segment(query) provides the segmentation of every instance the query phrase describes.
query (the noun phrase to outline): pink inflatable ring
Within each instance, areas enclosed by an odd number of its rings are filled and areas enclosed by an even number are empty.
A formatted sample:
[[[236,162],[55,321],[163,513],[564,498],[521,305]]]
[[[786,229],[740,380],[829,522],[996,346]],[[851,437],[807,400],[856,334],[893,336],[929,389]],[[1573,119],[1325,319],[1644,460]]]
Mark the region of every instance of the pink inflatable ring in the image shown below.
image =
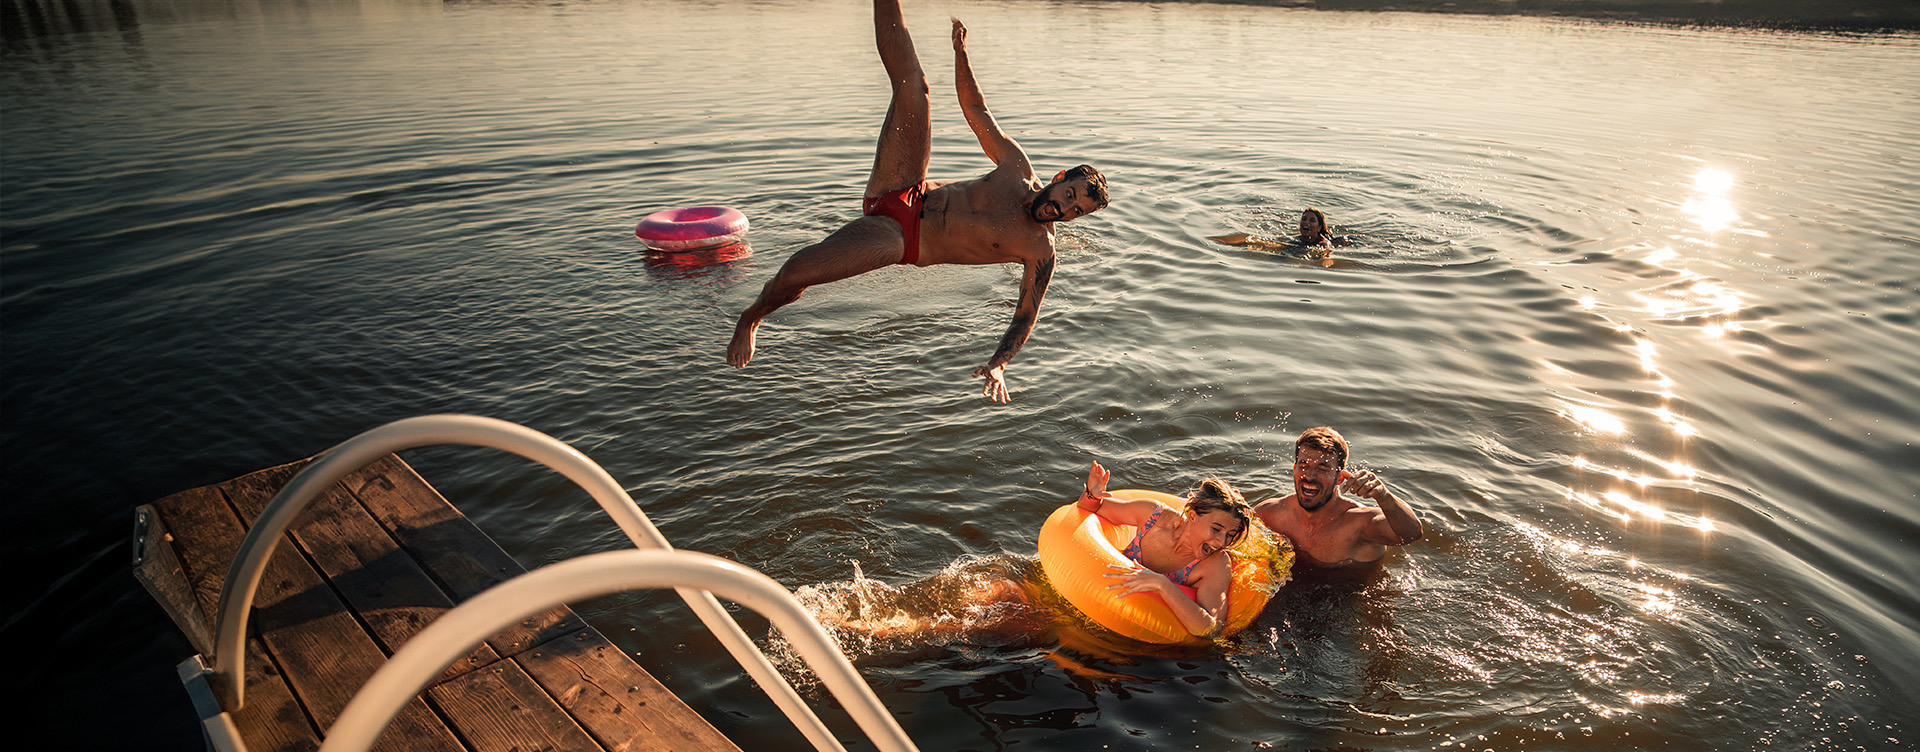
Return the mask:
[[[747,218],[738,210],[724,206],[695,206],[660,211],[648,215],[636,226],[635,235],[649,248],[662,251],[677,252],[721,247],[741,241],[750,227]]]

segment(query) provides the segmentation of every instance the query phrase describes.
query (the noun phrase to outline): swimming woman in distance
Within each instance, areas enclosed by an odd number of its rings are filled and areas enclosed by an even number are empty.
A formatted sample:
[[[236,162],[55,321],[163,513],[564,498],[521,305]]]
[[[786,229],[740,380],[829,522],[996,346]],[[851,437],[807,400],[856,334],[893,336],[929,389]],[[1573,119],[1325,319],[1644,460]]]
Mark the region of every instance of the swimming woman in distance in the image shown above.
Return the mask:
[[[1335,238],[1331,232],[1331,226],[1322,210],[1314,207],[1308,207],[1302,211],[1296,237],[1278,241],[1239,233],[1208,238],[1224,244],[1254,248],[1262,251],[1296,253],[1303,249],[1311,253],[1325,265],[1330,264]]]
[[[1117,581],[1107,587],[1119,596],[1141,593],[1158,593],[1190,634],[1207,638],[1216,635],[1226,620],[1227,596],[1232,584],[1229,558],[1223,552],[1240,541],[1250,529],[1250,509],[1243,497],[1224,480],[1209,477],[1189,496],[1184,511],[1153,500],[1121,500],[1106,491],[1110,473],[1094,461],[1077,506],[1114,524],[1138,527],[1138,531],[1123,553],[1137,565],[1133,567],[1114,565],[1106,576]]]

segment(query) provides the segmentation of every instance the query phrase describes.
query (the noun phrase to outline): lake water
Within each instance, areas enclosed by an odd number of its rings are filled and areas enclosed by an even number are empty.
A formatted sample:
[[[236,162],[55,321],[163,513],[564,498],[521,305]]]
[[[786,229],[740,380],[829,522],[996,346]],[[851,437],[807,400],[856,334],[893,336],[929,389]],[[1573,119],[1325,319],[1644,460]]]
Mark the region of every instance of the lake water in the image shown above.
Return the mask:
[[[515,420],[574,444],[622,480],[677,545],[742,560],[822,604],[862,592],[919,614],[967,619],[942,586],[1031,569],[1036,527],[1099,459],[1123,486],[1177,491],[1217,473],[1258,499],[1287,491],[1292,437],[1326,423],[1423,516],[1428,534],[1368,578],[1293,582],[1250,630],[1212,649],[1132,651],[1046,632],[848,641],[858,665],[923,749],[1913,749],[1920,674],[1920,197],[1920,36],[1661,28],[1538,19],[1318,12],[1245,6],[997,0],[907,8],[935,92],[935,177],[971,177],[989,168],[954,105],[946,16],[967,20],[977,75],[998,120],[1046,172],[1088,161],[1109,173],[1113,206],[1060,230],[1061,260],[1036,333],[1009,371],[1012,405],[987,404],[968,372],[989,357],[1012,311],[1018,268],[893,268],[817,289],[768,320],[752,367],[726,368],[722,349],[735,317],[787,255],[855,216],[887,94],[862,2],[130,3],[10,30],[0,71],[0,333],[6,536],[5,618],[25,739],[59,732],[63,748],[199,748],[188,704],[172,673],[189,648],[127,573],[131,508],[166,494],[307,456],[390,419],[451,410]],[[584,495],[532,464],[484,450],[441,448],[406,456],[527,567],[626,544]],[[744,748],[792,748],[803,742],[669,593],[584,603],[580,610]],[[710,264],[645,254],[630,231],[648,211],[707,202],[735,206],[752,218],[751,254]],[[1356,240],[1331,267],[1208,242],[1221,233],[1281,234],[1311,204]]]

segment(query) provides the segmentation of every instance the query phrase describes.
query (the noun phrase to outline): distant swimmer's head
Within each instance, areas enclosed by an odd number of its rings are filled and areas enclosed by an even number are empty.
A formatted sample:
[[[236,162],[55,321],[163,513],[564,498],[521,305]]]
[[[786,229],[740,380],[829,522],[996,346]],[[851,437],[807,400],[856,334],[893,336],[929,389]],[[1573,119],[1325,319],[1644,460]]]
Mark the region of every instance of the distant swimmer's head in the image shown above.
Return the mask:
[[[1309,207],[1303,210],[1299,222],[1299,240],[1305,245],[1315,245],[1331,241],[1330,225],[1324,212],[1314,207]]]
[[[1109,198],[1105,176],[1090,165],[1081,165],[1057,174],[1053,182],[1043,188],[1030,204],[1028,213],[1035,222],[1047,223],[1077,219],[1107,206]]]
[[[1301,508],[1309,512],[1314,511],[1333,499],[1344,476],[1348,455],[1348,445],[1344,437],[1332,428],[1323,426],[1309,429],[1303,432],[1296,441],[1293,475],[1296,499]]]
[[[1218,478],[1206,478],[1197,490],[1189,494],[1186,513],[1189,523],[1181,534],[1201,558],[1231,547],[1245,537],[1250,525],[1250,508],[1242,495],[1227,482]]]

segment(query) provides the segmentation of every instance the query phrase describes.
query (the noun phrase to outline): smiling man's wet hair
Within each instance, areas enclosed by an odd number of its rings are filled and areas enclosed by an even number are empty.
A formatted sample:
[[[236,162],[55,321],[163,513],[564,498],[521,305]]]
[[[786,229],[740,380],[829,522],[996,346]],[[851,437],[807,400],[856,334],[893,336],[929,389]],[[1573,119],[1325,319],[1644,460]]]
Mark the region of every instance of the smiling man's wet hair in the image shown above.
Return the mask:
[[[1338,469],[1346,468],[1349,450],[1347,442],[1342,435],[1330,427],[1322,426],[1306,430],[1296,440],[1295,456],[1296,460],[1303,449],[1310,448],[1335,455],[1339,462]]]

